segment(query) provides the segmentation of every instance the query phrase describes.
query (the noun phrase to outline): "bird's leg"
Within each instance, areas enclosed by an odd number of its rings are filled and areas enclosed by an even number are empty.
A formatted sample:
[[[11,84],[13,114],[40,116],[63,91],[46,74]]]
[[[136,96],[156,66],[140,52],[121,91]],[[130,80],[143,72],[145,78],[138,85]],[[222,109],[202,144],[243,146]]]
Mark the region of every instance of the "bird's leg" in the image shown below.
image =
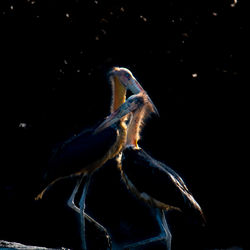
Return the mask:
[[[156,208],[156,219],[158,222],[161,229],[161,231],[160,235],[154,237],[141,241],[124,246],[123,249],[138,249],[138,250],[143,246],[148,245],[146,244],[151,244],[158,241],[165,241],[167,246],[166,250],[171,250],[171,239],[172,237],[167,224],[165,216],[164,211],[158,208]]]
[[[80,211],[80,209],[76,206],[74,201],[75,197],[80,185],[83,180],[85,176],[84,175],[79,179],[78,179],[77,183],[68,201],[67,200],[67,205],[75,211],[79,213]]]
[[[89,185],[92,175],[92,173],[88,174],[90,175],[87,175],[86,181],[84,185],[82,195],[80,199],[79,206],[80,204],[80,217],[81,233],[82,231],[81,235],[82,245],[83,250],[86,250],[87,248],[86,240],[85,223],[85,202],[88,189]]]
[[[85,217],[87,217],[84,211],[85,209],[85,201],[87,192],[91,177],[91,174],[86,177],[86,181],[84,185],[82,195],[79,203],[80,207],[79,209],[75,204],[74,200],[77,192],[84,177],[84,174],[81,179],[78,180],[76,185],[67,203],[67,205],[75,211],[79,213],[80,215],[81,234],[82,248],[84,250],[88,249],[87,248],[85,234]]]
[[[164,211],[162,210],[160,210],[161,215],[159,216],[161,216],[161,220],[163,232],[164,235],[165,233],[165,238],[167,245],[167,249],[171,250],[171,247],[172,235],[168,226]]]
[[[77,183],[67,203],[67,205],[79,214],[80,214],[80,208],[78,208],[75,204],[74,200],[77,192],[79,188],[81,183],[83,180],[85,176],[83,175],[81,179],[78,179]],[[111,246],[111,238],[106,228],[104,227],[99,223],[91,217],[86,213],[83,210],[83,215],[87,220],[95,225],[98,229],[104,233],[108,241],[108,245]]]

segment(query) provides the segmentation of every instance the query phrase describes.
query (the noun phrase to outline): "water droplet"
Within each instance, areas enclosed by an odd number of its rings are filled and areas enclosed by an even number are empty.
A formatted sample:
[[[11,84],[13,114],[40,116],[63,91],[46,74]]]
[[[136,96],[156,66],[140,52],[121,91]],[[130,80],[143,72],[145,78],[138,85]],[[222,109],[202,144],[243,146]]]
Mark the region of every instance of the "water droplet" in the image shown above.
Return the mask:
[[[182,36],[188,38],[189,37],[188,33],[184,32],[183,34],[182,32]]]
[[[140,18],[145,22],[147,21],[147,18],[141,15],[140,14]]]
[[[233,3],[230,4],[231,7],[235,7],[238,2],[237,0],[233,0]]]
[[[27,127],[27,123],[21,122],[20,122],[18,127],[21,128],[26,128]]]

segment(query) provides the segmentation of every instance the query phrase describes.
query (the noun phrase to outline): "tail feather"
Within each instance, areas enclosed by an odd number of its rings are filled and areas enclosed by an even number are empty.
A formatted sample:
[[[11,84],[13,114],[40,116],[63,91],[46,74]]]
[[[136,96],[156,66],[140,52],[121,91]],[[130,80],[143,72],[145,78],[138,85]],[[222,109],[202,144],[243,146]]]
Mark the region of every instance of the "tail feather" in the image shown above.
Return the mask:
[[[61,180],[62,180],[74,177],[80,175],[79,172],[78,174],[74,174],[67,176],[65,176],[57,178],[46,186],[35,198],[35,200],[39,200],[43,198],[45,192],[50,188],[56,183]]]

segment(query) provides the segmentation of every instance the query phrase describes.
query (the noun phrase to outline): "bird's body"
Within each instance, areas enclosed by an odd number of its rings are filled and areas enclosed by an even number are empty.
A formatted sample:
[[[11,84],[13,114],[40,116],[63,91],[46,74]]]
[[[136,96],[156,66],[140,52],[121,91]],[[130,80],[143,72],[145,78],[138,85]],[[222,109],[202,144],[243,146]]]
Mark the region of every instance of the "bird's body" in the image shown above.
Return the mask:
[[[190,212],[197,215],[196,219],[200,220],[203,216],[202,210],[180,176],[172,169],[163,163],[154,159],[142,149],[131,146],[124,148],[122,155],[123,154],[121,161],[122,176],[128,187],[131,190],[136,194],[138,198],[143,200],[153,206],[161,208],[165,210],[172,209],[180,210],[183,212]]]
[[[91,129],[76,136],[70,139],[70,143],[63,144],[56,153],[56,156],[51,159],[50,163],[53,167],[60,166],[60,170],[64,175],[68,175],[72,173],[79,174],[83,174],[87,172],[91,172],[105,163],[108,159],[112,158],[118,154],[122,148],[126,139],[126,126],[124,122],[120,121],[112,126],[108,127],[99,133],[95,133],[95,129]]]
[[[95,128],[90,129],[83,132],[69,139],[56,149],[55,153],[54,153],[49,162],[48,169],[44,177],[45,186],[47,186],[65,177],[83,174],[89,174],[91,173],[103,165],[107,160],[111,159],[117,155],[122,149],[124,145],[126,140],[126,136],[127,132],[126,125],[123,121],[119,121],[112,126],[106,128],[98,133],[95,133]],[[44,192],[38,197],[42,196]]]

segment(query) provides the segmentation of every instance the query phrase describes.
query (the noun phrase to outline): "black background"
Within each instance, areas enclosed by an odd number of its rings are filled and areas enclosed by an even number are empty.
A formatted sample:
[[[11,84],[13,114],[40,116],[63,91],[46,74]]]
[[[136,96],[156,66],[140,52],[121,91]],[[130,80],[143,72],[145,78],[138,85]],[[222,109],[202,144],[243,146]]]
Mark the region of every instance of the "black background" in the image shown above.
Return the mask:
[[[71,238],[60,242],[61,231],[55,236],[51,236],[52,226],[44,221],[50,219],[51,208],[33,202],[33,198],[40,189],[39,182],[42,171],[47,162],[50,147],[85,128],[93,125],[109,114],[111,90],[105,75],[112,66],[121,66],[129,68],[141,84],[147,90],[159,111],[160,117],[152,117],[143,131],[143,138],[140,145],[153,156],[171,166],[181,174],[204,210],[208,223],[203,248],[229,247],[235,245],[246,247],[247,221],[248,217],[247,174],[249,163],[246,155],[248,151],[247,126],[248,111],[247,104],[248,97],[246,71],[247,63],[247,26],[246,7],[241,0],[234,7],[232,0],[209,1],[179,0],[157,1],[123,0],[60,0],[41,1],[35,0],[7,0],[0,3],[1,33],[0,57],[1,65],[1,141],[2,145],[0,187],[1,198],[0,231],[0,239],[12,240],[47,245],[65,244],[71,246]],[[54,216],[54,225],[64,222]],[[44,229],[50,232],[50,236],[43,236]],[[72,235],[75,229],[70,229]],[[43,242],[44,237],[49,239]]]

